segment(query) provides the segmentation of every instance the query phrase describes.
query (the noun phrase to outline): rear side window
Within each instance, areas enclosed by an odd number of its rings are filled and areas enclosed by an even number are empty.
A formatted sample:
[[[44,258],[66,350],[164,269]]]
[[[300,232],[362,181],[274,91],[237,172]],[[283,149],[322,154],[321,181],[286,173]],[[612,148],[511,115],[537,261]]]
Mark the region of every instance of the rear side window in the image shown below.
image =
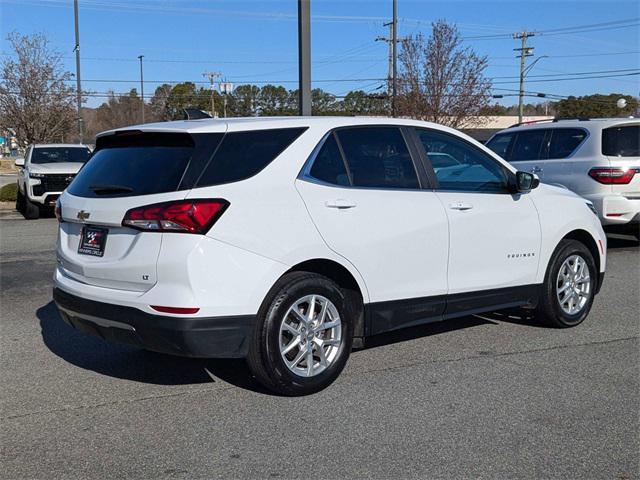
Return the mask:
[[[33,164],[56,163],[68,162],[83,163],[87,162],[91,154],[90,150],[86,148],[72,147],[36,147],[33,151],[30,161]]]
[[[546,129],[534,129],[536,130],[522,131],[518,132],[515,141],[508,159],[510,162],[514,162],[532,160],[537,160],[546,158],[546,154],[544,141],[547,131]]]
[[[602,153],[607,156],[628,157],[635,157],[640,156],[640,125],[632,125],[628,126],[613,127],[602,130]]]
[[[126,196],[144,195],[174,191],[178,189],[184,173],[194,152],[195,146],[193,139],[187,134],[154,134],[115,135],[98,139],[96,151],[89,162],[83,167],[68,188],[70,194],[83,197]]]
[[[313,165],[309,173],[311,177],[333,185],[349,186],[350,184],[346,168],[341,154],[338,147],[337,143],[332,133],[326,140],[315,158]]]
[[[553,159],[560,159],[568,157],[574,153],[574,152],[586,137],[587,135],[586,131],[579,129],[558,128],[556,129],[551,129],[551,138],[549,148],[548,158]]]
[[[405,189],[419,189],[419,181],[407,146],[400,130],[395,127],[360,127],[356,128],[341,129],[336,132],[346,159],[351,175],[353,186],[359,187]]]
[[[513,133],[497,134],[488,142],[486,146],[504,159],[509,161],[508,155],[510,146],[515,135]]]
[[[215,185],[233,182],[248,178],[256,174],[263,169],[279,155],[307,129],[305,128],[289,128],[227,133],[220,144],[197,184],[198,187]]]

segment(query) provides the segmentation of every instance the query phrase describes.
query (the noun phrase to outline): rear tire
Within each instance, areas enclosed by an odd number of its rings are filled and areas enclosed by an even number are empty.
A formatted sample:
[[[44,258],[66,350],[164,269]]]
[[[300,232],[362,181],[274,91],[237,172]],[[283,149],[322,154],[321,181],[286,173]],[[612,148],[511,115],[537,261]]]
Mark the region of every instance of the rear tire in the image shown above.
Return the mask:
[[[314,273],[302,272],[293,272],[283,276],[270,291],[260,309],[251,340],[247,360],[250,369],[258,382],[276,393],[289,396],[306,395],[324,389],[336,379],[344,367],[351,351],[353,331],[353,319],[349,316],[344,293],[335,282],[326,277]]]
[[[27,196],[24,199],[24,204],[25,204],[23,212],[22,212],[24,217],[29,220],[38,219],[40,215],[40,208],[29,200]]]
[[[587,317],[592,306],[594,298],[598,273],[592,254],[584,244],[575,240],[566,239],[561,241],[553,254],[548,266],[539,302],[536,311],[536,317],[547,325],[558,328],[565,328],[577,326]]]

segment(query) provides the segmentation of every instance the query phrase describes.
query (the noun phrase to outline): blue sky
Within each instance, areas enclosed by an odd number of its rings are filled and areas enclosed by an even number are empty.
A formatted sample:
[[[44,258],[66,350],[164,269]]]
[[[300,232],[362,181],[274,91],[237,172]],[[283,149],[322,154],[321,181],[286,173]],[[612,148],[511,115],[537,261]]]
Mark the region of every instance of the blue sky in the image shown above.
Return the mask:
[[[203,71],[219,71],[235,85],[243,83],[275,83],[296,89],[297,73],[297,28],[295,0],[232,1],[212,0],[80,0],[81,42],[83,88],[98,92],[125,92],[138,85],[139,71],[137,55],[145,55],[145,93],[151,93],[159,81],[204,81]],[[566,79],[571,73],[640,69],[640,5],[636,0],[566,1],[559,0],[511,1],[422,1],[398,0],[399,36],[421,32],[429,34],[431,20],[442,19],[457,24],[467,44],[490,59],[486,75],[494,79],[495,93],[510,93],[510,89],[517,89],[518,62],[512,49],[520,45],[512,38],[468,38],[527,30],[534,31],[635,19],[636,26],[600,29],[572,34],[542,34],[528,40],[538,56],[547,55],[531,71],[526,90],[562,95],[619,92],[638,96],[640,89],[640,76],[547,81],[553,77],[533,77],[537,75],[557,75]],[[387,73],[387,45],[383,42],[374,42],[375,37],[388,34],[388,28],[381,25],[391,16],[391,0],[312,0],[312,77],[315,85],[339,96],[352,89],[375,90]],[[12,31],[23,33],[44,32],[63,55],[66,67],[75,72],[72,0],[0,0],[0,50],[5,56],[9,51],[5,36]],[[499,101],[504,104],[516,104],[516,97],[505,97]],[[88,106],[100,105],[102,98],[91,98]]]

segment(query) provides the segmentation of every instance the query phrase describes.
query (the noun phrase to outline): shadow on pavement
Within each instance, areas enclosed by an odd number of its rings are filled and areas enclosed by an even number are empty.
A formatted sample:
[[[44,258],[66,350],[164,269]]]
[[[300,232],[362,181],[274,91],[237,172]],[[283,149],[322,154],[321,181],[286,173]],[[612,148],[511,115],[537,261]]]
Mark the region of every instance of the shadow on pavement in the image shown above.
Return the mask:
[[[37,310],[36,315],[39,320],[44,344],[56,355],[75,366],[113,377],[147,383],[163,385],[174,385],[208,383],[213,381],[204,370],[205,362],[201,360],[176,357],[150,352],[132,347],[110,343],[78,331],[66,324],[60,317],[54,303],[50,302]]]
[[[490,320],[476,316],[469,316],[456,319],[435,322],[385,333],[369,337],[366,340],[364,349],[357,350],[366,350],[374,348],[440,334],[487,324],[497,325],[496,323]]]
[[[158,385],[181,385],[211,383],[220,380],[240,388],[263,394],[274,395],[254,380],[245,361],[241,359],[192,359],[155,353],[132,347],[107,342],[80,332],[67,325],[60,317],[54,303],[50,302],[37,310],[36,315],[39,320],[44,343],[51,352],[68,362],[78,367],[116,378]],[[372,348],[476,326],[495,323],[487,318],[473,317],[465,317],[460,319],[418,326],[367,338],[366,350]]]
[[[607,234],[607,250],[618,249],[623,249],[632,248],[640,246],[640,242],[632,236],[612,234]]]

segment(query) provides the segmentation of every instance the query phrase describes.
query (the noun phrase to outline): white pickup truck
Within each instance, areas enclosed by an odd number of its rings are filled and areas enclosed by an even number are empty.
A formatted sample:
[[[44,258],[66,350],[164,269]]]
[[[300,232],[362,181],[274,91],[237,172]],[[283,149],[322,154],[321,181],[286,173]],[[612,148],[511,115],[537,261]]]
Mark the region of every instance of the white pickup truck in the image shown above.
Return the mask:
[[[15,163],[20,169],[17,180],[18,188],[16,203],[16,209],[23,214],[26,219],[36,219],[44,209],[54,207],[57,199],[91,155],[91,151],[86,145],[78,144],[36,144],[28,147],[24,159],[18,159]]]

